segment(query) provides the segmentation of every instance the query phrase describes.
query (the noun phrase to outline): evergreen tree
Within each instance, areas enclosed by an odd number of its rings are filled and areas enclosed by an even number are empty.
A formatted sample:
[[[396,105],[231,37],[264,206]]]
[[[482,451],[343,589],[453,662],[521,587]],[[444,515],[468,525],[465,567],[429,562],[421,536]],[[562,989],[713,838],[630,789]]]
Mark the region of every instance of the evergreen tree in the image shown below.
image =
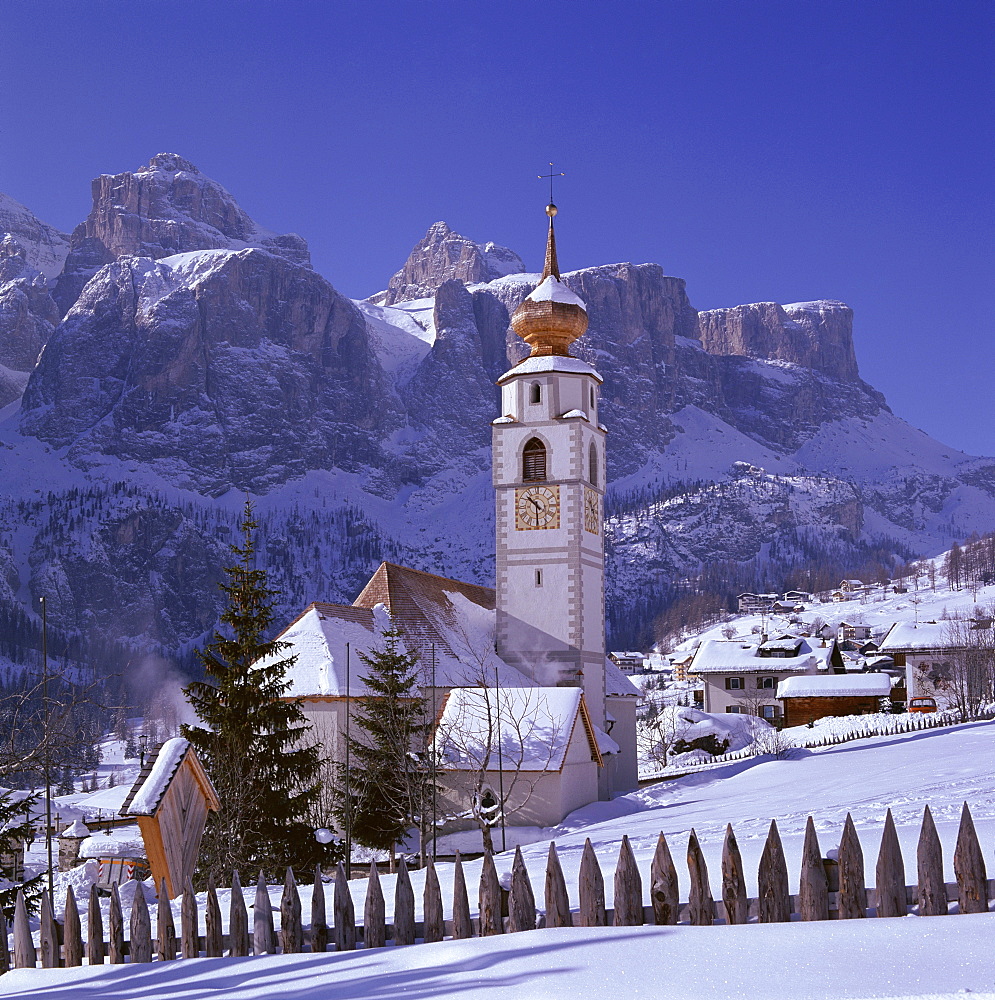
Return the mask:
[[[29,811],[38,801],[39,795],[35,794],[16,800],[6,790],[0,796],[0,857],[14,859],[15,849],[34,837],[34,832],[28,816]],[[25,880],[22,868],[15,869],[4,864],[0,871],[0,910],[8,924],[12,920],[18,890],[23,890],[29,911],[36,909],[43,886],[44,872]],[[1,925],[0,933],[6,933],[6,925]]]
[[[245,880],[261,868],[280,876],[286,865],[311,866],[334,853],[316,843],[310,826],[303,821],[308,805],[318,788],[319,748],[308,736],[309,727],[298,701],[285,698],[291,685],[286,675],[296,657],[280,657],[290,644],[267,638],[273,622],[274,591],[268,587],[265,570],[255,568],[252,505],[247,498],[241,525],[243,544],[230,546],[236,562],[225,570],[228,580],[220,585],[228,600],[221,618],[226,633],[216,632],[204,651],[197,650],[208,680],[192,683],[184,690],[204,727],[183,725],[183,734],[195,748],[218,793],[221,808],[211,816],[202,845],[200,872],[226,878],[237,868]]]
[[[430,727],[426,719],[426,705],[418,690],[417,657],[406,653],[401,646],[401,630],[383,632],[384,649],[358,655],[368,669],[363,679],[370,694],[362,699],[352,721],[359,733],[349,736],[350,767],[347,774],[344,762],[338,765],[339,803],[337,818],[341,829],[351,827],[352,839],[369,848],[388,850],[404,839],[410,829],[421,825],[426,812],[422,807],[432,792],[430,772],[427,763],[426,739]]]

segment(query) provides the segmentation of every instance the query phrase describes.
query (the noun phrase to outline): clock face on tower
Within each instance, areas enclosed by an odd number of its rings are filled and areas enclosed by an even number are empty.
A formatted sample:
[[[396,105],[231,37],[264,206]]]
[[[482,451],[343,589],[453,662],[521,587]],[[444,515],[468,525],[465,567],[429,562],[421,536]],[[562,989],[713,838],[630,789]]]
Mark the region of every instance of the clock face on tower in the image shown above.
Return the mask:
[[[600,502],[598,494],[589,488],[585,488],[584,509],[584,522],[586,530],[594,534],[600,534],[601,526]]]
[[[516,489],[516,529],[521,530],[558,528],[560,524],[559,495],[559,486],[539,485]]]

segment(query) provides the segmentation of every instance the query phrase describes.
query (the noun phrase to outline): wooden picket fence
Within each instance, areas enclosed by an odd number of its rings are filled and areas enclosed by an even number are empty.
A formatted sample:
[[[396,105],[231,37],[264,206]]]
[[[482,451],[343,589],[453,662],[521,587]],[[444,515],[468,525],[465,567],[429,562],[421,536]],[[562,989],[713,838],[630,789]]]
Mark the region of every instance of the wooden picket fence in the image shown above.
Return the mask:
[[[0,969],[82,965],[134,963],[192,958],[310,952],[384,947],[390,940],[396,946],[531,930],[537,927],[736,924],[894,916],[947,914],[953,901],[959,913],[986,912],[995,894],[995,880],[988,881],[983,855],[970,811],[964,803],[953,859],[956,882],[944,883],[941,845],[928,805],[924,812],[917,849],[917,885],[906,885],[902,854],[890,809],[887,813],[872,888],[865,887],[863,851],[848,813],[835,861],[822,858],[812,817],[806,824],[798,893],[790,895],[787,867],[776,823],[772,821],[758,868],[758,898],[748,899],[741,855],[731,824],[727,828],[722,851],[720,897],[713,900],[706,863],[694,829],[688,839],[689,899],[680,902],[676,867],[665,836],[661,832],[650,867],[649,906],[643,904],[643,883],[628,838],[623,837],[614,876],[614,907],[606,908],[604,877],[590,840],[585,843],[579,871],[577,909],[572,909],[555,843],[550,842],[544,882],[544,914],[538,915],[534,893],[520,850],[516,848],[509,891],[502,890],[492,854],[483,857],[478,894],[479,916],[472,918],[462,861],[455,857],[452,918],[445,920],[439,880],[433,863],[425,871],[423,921],[416,923],[414,891],[403,859],[399,862],[395,887],[393,924],[386,923],[385,900],[376,864],[371,866],[362,923],[357,925],[350,888],[341,864],[334,880],[332,924],[326,922],[324,885],[316,871],[309,927],[303,926],[301,898],[292,870],[287,872],[280,906],[281,930],[276,933],[268,888],[260,874],[251,927],[237,873],[233,877],[228,934],[223,934],[221,911],[214,884],[208,884],[202,936],[197,901],[191,884],[182,895],[179,939],[164,884],[160,892],[155,939],[144,893],[136,891],[130,915],[128,940],[117,887],[112,888],[106,937],[96,887],[91,887],[85,949],[77,903],[70,887],[62,922],[56,920],[47,893],[41,898],[39,948],[34,946],[23,896],[18,895],[10,950],[6,933],[0,936]]]

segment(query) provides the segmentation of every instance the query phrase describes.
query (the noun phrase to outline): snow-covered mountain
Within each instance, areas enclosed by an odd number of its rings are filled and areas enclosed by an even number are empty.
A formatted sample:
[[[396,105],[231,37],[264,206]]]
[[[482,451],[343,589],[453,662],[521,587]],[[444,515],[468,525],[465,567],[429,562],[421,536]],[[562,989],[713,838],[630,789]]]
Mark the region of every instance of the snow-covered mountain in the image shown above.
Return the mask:
[[[348,600],[382,556],[465,579],[490,582],[493,569],[490,421],[499,413],[495,379],[526,352],[509,327],[510,314],[539,281],[511,251],[466,239],[443,224],[434,224],[381,296],[352,302],[310,268],[304,240],[262,231],[223,188],[174,154],[161,154],[142,170],[95,179],[93,212],[77,230],[55,293],[65,315],[56,327],[43,277],[31,312],[55,327],[31,326],[46,347],[17,402],[0,411],[0,458],[7,500],[0,502],[0,614],[13,618],[45,592],[51,613],[70,634],[95,631],[172,654],[200,638],[216,612],[219,569],[244,490],[256,495],[263,520],[263,550],[282,590],[287,615],[312,599]],[[871,545],[877,553],[926,554],[947,548],[951,539],[995,527],[995,460],[969,457],[908,426],[858,374],[852,336],[853,312],[841,302],[763,303],[697,313],[682,281],[653,264],[620,263],[574,270],[563,281],[587,302],[590,325],[575,350],[606,377],[600,416],[609,428],[609,604],[615,627],[654,613],[670,581],[718,560],[762,560],[789,551],[796,562],[829,554],[843,567],[857,563]],[[0,322],[0,364],[16,338]]]

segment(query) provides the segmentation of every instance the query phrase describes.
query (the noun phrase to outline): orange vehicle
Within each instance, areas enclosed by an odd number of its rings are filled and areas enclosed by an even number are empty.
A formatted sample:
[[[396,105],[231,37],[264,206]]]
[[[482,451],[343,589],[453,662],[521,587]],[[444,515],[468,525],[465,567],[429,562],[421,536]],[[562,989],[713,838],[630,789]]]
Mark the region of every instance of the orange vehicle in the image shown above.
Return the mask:
[[[937,705],[935,699],[928,697],[914,697],[909,704],[909,712],[932,713],[937,712]]]

